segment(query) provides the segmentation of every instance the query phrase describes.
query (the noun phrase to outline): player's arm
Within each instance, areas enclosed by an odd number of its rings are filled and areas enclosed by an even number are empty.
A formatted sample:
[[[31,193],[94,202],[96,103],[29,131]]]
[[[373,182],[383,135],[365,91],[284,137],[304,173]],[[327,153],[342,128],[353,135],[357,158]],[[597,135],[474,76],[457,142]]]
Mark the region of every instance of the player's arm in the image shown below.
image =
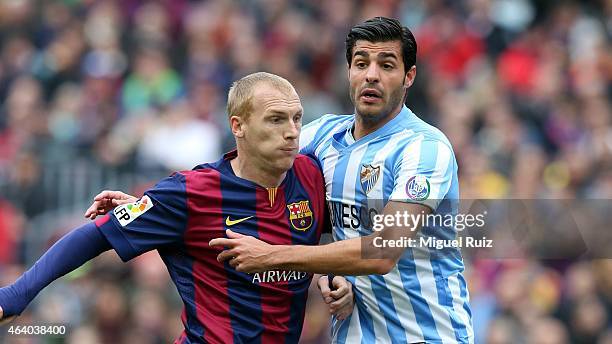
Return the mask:
[[[270,265],[274,268],[323,273],[329,273],[343,275],[355,275],[386,274],[395,266],[405,251],[405,246],[391,247],[385,243],[405,241],[415,236],[420,227],[398,226],[394,224],[367,236],[339,241],[321,246],[286,246],[282,247],[271,245]],[[396,214],[412,214],[422,216],[431,213],[431,209],[425,205],[399,202],[389,202],[382,213],[384,217],[396,219]]]
[[[405,247],[383,247],[384,242],[404,240],[414,237],[418,229],[402,226],[388,226],[384,229],[367,236],[346,240],[339,241],[325,245],[316,246],[294,245],[271,245],[252,237],[240,234],[227,230],[228,239],[220,238],[210,241],[210,246],[224,246],[228,248],[219,254],[218,260],[222,261],[226,260],[239,271],[248,272],[256,272],[274,269],[284,269],[318,273],[329,273],[337,275],[355,275],[386,274],[393,268],[404,252]],[[404,214],[429,214],[432,210],[425,205],[399,202],[389,202],[384,210],[383,215],[393,216],[397,213]]]
[[[51,247],[35,264],[11,285],[0,288],[0,319],[5,319],[21,314],[27,306],[41,290],[55,280],[79,267],[86,262],[104,252],[111,249],[111,246],[93,222],[89,223],[68,233]]]
[[[187,209],[185,176],[180,173],[174,173],[173,175],[162,180],[151,189],[146,191],[141,199],[118,206],[111,212],[103,217],[96,220],[96,224],[100,229],[102,233],[123,261],[127,261],[145,252],[165,247],[175,246],[182,242],[187,222]]]
[[[180,241],[185,228],[186,218],[185,187],[184,176],[177,173],[163,180],[150,190],[139,200],[124,198],[133,202],[117,207],[112,213],[99,219],[94,223],[90,223],[71,232],[59,241],[41,257],[37,263],[13,284],[0,289],[0,306],[5,317],[20,314],[27,305],[42,289],[54,280],[75,269],[106,250],[114,249],[124,262],[150,250],[174,244]],[[117,194],[108,196],[117,197]]]

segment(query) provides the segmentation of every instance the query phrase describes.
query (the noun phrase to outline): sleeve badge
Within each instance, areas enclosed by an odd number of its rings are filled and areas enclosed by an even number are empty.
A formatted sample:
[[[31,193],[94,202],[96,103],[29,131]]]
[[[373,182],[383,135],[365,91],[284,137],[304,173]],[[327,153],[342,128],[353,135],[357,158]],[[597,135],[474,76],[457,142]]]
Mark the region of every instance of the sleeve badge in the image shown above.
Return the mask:
[[[150,196],[145,195],[139,200],[135,202],[122,205],[118,206],[112,211],[123,228],[153,207],[153,203],[149,197]]]
[[[430,183],[427,177],[423,175],[416,175],[409,178],[409,179],[406,185],[406,192],[409,198],[415,201],[421,201],[425,200],[429,197],[430,193]]]

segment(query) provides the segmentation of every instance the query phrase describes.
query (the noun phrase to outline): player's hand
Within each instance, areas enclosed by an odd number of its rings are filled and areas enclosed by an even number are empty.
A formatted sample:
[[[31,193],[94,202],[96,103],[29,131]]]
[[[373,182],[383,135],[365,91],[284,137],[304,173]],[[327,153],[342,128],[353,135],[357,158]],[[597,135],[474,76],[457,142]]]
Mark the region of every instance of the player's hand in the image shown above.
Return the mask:
[[[226,247],[227,249],[223,251],[216,257],[219,262],[228,261],[229,265],[233,267],[238,271],[248,273],[254,273],[269,270],[267,264],[272,253],[272,245],[250,236],[234,232],[228,229],[226,232],[227,238],[217,238],[213,239],[208,243],[212,247]]]
[[[124,193],[120,191],[115,191],[105,190],[95,196],[94,201],[90,207],[86,211],[84,215],[87,218],[93,220],[99,215],[103,215],[115,207],[119,205],[135,202],[139,199],[131,195]]]
[[[0,307],[0,326],[2,326],[6,324],[11,322],[12,321],[17,317],[16,315],[10,316],[6,318],[3,317],[3,310],[1,306]]]
[[[338,320],[343,320],[347,318],[352,314],[354,306],[354,296],[351,283],[342,276],[334,276],[332,282],[334,290],[330,290],[329,285],[328,276],[324,275],[319,278],[318,283],[317,283],[322,295],[324,301],[329,307],[331,314],[336,315]]]

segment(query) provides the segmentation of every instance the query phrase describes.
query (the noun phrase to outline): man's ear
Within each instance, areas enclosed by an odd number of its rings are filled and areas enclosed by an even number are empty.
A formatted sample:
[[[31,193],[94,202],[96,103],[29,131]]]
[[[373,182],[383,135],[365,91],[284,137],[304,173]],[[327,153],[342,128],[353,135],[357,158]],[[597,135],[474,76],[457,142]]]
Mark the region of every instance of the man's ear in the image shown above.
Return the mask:
[[[404,82],[404,86],[406,89],[412,86],[416,77],[416,66],[412,66],[407,73],[406,73]]]
[[[233,134],[236,138],[243,138],[244,136],[244,123],[245,125],[243,118],[240,116],[232,115],[229,120],[230,124],[230,128]]]

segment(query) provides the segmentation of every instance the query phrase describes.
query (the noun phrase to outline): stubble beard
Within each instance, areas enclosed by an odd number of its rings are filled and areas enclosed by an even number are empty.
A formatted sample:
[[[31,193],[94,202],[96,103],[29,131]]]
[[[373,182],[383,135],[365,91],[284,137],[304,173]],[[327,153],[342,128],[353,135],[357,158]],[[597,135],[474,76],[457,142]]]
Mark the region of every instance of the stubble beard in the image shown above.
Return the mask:
[[[368,127],[375,126],[390,116],[405,99],[405,88],[402,86],[391,93],[389,100],[380,111],[376,111],[360,109],[359,110],[358,101],[355,96],[355,91],[351,89],[351,99],[355,108],[356,113],[355,114],[358,120],[363,123],[364,126]]]

